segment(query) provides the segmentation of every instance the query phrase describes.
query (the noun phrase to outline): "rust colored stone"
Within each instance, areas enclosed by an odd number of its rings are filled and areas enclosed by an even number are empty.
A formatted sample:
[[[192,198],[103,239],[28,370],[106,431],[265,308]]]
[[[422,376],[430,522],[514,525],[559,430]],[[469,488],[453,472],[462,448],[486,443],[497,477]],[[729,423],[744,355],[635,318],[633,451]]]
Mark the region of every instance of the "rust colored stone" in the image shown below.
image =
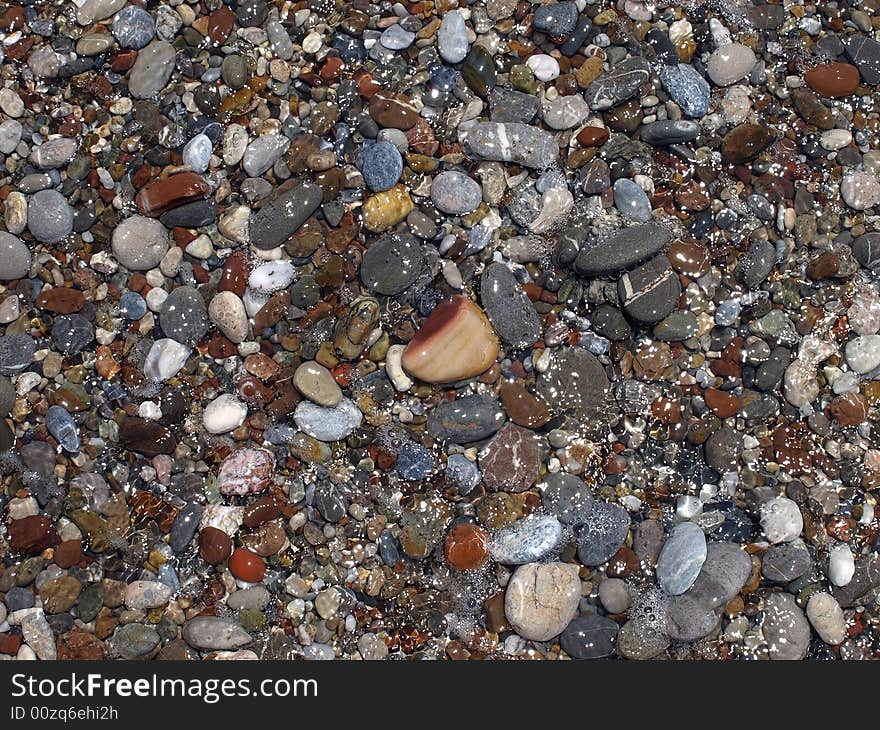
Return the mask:
[[[480,568],[488,561],[489,554],[487,545],[488,541],[488,533],[480,527],[472,524],[464,523],[452,528],[447,535],[444,545],[444,554],[449,565],[456,570],[468,570]]]
[[[834,62],[810,68],[804,75],[804,79],[808,86],[821,95],[830,98],[837,98],[847,96],[853,93],[859,85],[860,75],[857,67],[846,63]]]
[[[85,298],[83,292],[78,290],[66,287],[54,287],[43,289],[35,302],[37,308],[59,314],[68,314],[81,311],[85,303]]]
[[[157,217],[167,211],[193,201],[207,197],[210,193],[210,187],[205,179],[196,173],[188,172],[182,172],[165,178],[161,178],[148,183],[137,195],[135,201],[141,214],[153,217]]]
[[[40,515],[33,515],[11,521],[8,526],[8,535],[11,546],[17,552],[25,554],[37,554],[48,548],[57,544],[59,540],[57,533],[51,518]]]

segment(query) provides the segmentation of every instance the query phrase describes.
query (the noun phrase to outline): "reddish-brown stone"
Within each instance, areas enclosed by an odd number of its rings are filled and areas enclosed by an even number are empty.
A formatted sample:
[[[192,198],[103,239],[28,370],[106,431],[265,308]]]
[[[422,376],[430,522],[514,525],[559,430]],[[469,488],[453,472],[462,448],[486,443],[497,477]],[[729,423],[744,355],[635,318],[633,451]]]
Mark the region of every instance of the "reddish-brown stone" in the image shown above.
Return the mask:
[[[741,405],[739,399],[730,393],[713,388],[705,390],[704,399],[707,405],[718,418],[727,418],[732,416],[739,411]]]
[[[5,633],[0,635],[0,653],[6,655],[15,656],[18,652],[21,646],[21,637],[19,634]]]
[[[398,97],[383,91],[373,94],[368,108],[369,114],[382,127],[399,129],[405,131],[411,129],[419,120],[419,114],[409,101],[404,97]]]
[[[838,62],[812,67],[804,74],[804,79],[808,86],[821,95],[830,98],[837,98],[847,96],[853,93],[859,85],[860,75],[858,69],[854,65]]]
[[[842,426],[856,426],[864,422],[868,414],[868,403],[866,398],[860,393],[846,393],[834,399],[830,405],[830,410],[833,418]]]
[[[105,644],[95,635],[79,629],[75,629],[57,638],[57,660],[100,661],[107,659],[108,655]]]
[[[489,557],[488,546],[488,532],[476,525],[464,523],[455,526],[448,532],[444,545],[444,553],[447,561],[454,570],[468,570],[480,568],[485,564]]]
[[[204,527],[199,534],[199,554],[206,562],[212,565],[216,565],[221,563],[228,559],[232,552],[233,544],[231,539],[227,533],[215,527]]]
[[[246,527],[253,528],[270,521],[280,516],[281,512],[280,506],[276,497],[270,494],[262,497],[255,502],[246,507],[243,516],[243,523]]]
[[[756,124],[741,124],[726,134],[722,142],[721,150],[722,156],[722,161],[726,164],[738,165],[753,159],[775,141],[775,134],[771,128]]]
[[[577,134],[576,138],[579,144],[584,147],[598,147],[604,144],[609,138],[610,134],[607,128],[592,126],[586,126]]]
[[[51,518],[40,515],[32,515],[23,518],[11,521],[8,527],[9,540],[13,549],[17,552],[25,554],[36,554],[57,544],[59,540],[57,533]]]
[[[479,463],[483,473],[483,480],[489,489],[496,491],[522,492],[534,484],[539,474],[542,459],[539,443],[534,433],[508,421],[492,439],[480,456]]]
[[[224,261],[223,272],[218,287],[218,291],[231,291],[240,297],[244,295],[247,285],[248,278],[250,270],[250,263],[246,252],[242,250],[236,250]]]
[[[177,439],[168,429],[158,423],[137,417],[127,417],[120,423],[119,432],[119,442],[123,447],[143,454],[150,457],[162,454],[168,455],[173,454],[177,446]]]
[[[265,563],[262,557],[247,548],[238,548],[232,554],[229,560],[229,568],[233,575],[240,580],[250,583],[256,583],[261,581],[265,574]]]
[[[157,217],[167,211],[193,201],[207,197],[210,193],[210,187],[205,179],[196,173],[184,172],[151,181],[138,193],[135,200],[139,210],[143,215]]]
[[[677,239],[669,245],[667,254],[673,269],[678,273],[694,278],[704,275],[709,270],[710,260],[708,250],[704,245],[693,239]]]
[[[512,421],[518,425],[531,429],[539,428],[550,420],[550,414],[546,404],[527,390],[521,382],[505,382],[500,386],[499,394],[502,405]]]
[[[84,558],[81,540],[68,540],[60,543],[56,548],[54,554],[54,561],[60,568],[67,569],[77,564]]]
[[[82,309],[85,303],[85,298],[83,292],[78,290],[66,287],[54,287],[43,289],[35,302],[37,308],[59,314],[66,314],[78,312]]]
[[[222,44],[229,36],[235,24],[235,13],[225,5],[221,5],[208,16],[208,23],[207,30],[208,38],[215,44]]]

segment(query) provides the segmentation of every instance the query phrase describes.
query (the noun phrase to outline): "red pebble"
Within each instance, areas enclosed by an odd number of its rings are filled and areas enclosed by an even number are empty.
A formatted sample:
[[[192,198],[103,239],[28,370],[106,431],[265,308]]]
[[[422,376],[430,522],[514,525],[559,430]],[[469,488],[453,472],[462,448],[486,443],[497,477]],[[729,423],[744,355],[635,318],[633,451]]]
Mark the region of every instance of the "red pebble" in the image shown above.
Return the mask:
[[[229,560],[229,568],[233,575],[240,580],[250,583],[257,583],[261,581],[265,574],[265,562],[259,555],[245,548],[238,548],[232,554]]]

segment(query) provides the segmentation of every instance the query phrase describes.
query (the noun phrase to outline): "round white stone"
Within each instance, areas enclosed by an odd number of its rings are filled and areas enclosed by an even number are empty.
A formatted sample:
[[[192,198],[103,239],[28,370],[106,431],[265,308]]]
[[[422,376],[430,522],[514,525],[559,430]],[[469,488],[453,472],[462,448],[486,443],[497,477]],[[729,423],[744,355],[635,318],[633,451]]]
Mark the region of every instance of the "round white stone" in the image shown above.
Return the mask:
[[[230,432],[242,424],[247,416],[247,407],[231,394],[223,394],[214,399],[205,409],[203,413],[203,425],[208,432],[214,434],[221,434]]]

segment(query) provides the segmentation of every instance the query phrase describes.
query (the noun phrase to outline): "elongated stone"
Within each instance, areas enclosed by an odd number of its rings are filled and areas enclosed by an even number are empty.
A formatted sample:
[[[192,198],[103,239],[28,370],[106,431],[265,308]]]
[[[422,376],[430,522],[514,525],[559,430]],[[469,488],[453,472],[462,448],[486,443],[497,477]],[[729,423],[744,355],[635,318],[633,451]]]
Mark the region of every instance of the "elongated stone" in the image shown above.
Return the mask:
[[[167,84],[173,70],[176,52],[172,44],[162,41],[155,41],[140,51],[128,77],[128,90],[135,99],[146,99],[157,95]]]
[[[625,228],[613,233],[606,237],[584,244],[574,262],[574,271],[585,276],[598,276],[612,274],[635,265],[662,251],[672,238],[670,232],[659,223],[646,223],[641,225]]]
[[[307,182],[303,182],[298,185],[265,203],[257,212],[251,215],[249,222],[250,243],[261,250],[268,250],[283,245],[291,235],[297,231],[322,203],[323,195],[320,186]]]
[[[564,540],[565,532],[561,523],[554,517],[546,515],[534,515],[521,519],[495,533],[490,540],[488,546],[492,559],[502,564],[517,565],[542,560],[562,547]]]
[[[427,428],[432,437],[440,440],[447,439],[456,443],[467,443],[485,439],[497,432],[505,422],[505,417],[496,399],[486,395],[473,395],[455,400],[441,403],[429,412]]]
[[[413,376],[425,382],[434,383],[445,383],[475,377],[490,367],[500,352],[498,340],[484,312],[470,300],[460,295],[456,295],[437,306],[408,344],[403,354],[402,363],[405,370]]]
[[[657,578],[662,588],[670,595],[678,595],[688,590],[697,578],[706,559],[707,549],[705,536],[701,528],[692,522],[683,522],[676,526],[669,538],[665,542],[659,556],[657,566]]]
[[[207,182],[202,176],[192,172],[183,172],[164,178],[157,179],[149,183],[137,194],[135,201],[141,214],[152,217],[158,217],[167,211],[185,204],[205,197],[210,194],[211,189]]]
[[[537,169],[546,168],[555,161],[559,153],[559,147],[554,137],[540,128],[521,123],[467,122],[459,125],[459,140],[467,154],[486,160],[510,162]]]
[[[584,95],[586,101],[592,110],[599,111],[611,108],[634,96],[642,86],[649,80],[651,71],[648,62],[641,56],[632,56],[620,62],[590,85]]]

